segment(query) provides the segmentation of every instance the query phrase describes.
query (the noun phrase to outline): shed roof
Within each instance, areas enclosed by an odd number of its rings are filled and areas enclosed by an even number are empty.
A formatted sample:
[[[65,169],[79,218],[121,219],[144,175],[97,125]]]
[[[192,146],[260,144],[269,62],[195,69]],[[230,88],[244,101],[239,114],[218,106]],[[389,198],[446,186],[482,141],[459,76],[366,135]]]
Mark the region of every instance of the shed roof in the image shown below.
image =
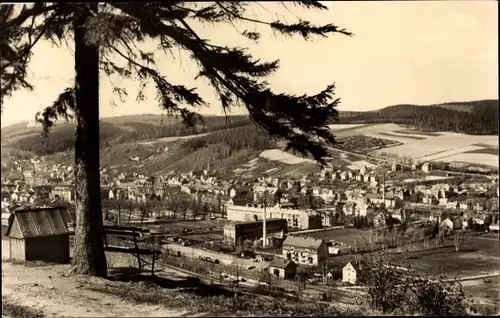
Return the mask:
[[[288,235],[283,243],[283,246],[290,246],[302,248],[311,249],[317,250],[320,246],[323,241],[324,240],[307,237],[303,237],[291,235]]]
[[[292,261],[287,259],[279,258],[275,258],[269,263],[269,267],[271,267],[283,269],[287,268],[290,264],[296,264]]]
[[[68,227],[70,220],[69,214],[66,208],[62,207],[48,207],[46,208],[24,209],[15,210],[14,213],[13,220],[9,225],[7,232],[7,236],[22,239],[26,238],[48,236],[53,235],[70,234],[71,232]]]

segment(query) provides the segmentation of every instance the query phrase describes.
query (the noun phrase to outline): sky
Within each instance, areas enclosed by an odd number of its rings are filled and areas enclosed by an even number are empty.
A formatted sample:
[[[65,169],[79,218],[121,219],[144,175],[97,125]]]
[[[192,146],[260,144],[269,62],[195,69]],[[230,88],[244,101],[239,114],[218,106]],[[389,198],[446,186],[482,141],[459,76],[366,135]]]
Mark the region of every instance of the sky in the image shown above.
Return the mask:
[[[338,109],[348,111],[367,111],[397,104],[412,104],[427,105],[445,102],[487,99],[498,99],[498,18],[497,1],[411,1],[335,2],[323,2],[329,6],[329,11],[308,10],[294,5],[264,2],[252,5],[250,16],[272,21],[278,18],[285,22],[294,22],[299,17],[317,24],[332,23],[355,33],[353,37],[338,35],[306,41],[299,36],[287,37],[276,35],[267,28],[251,24],[225,25],[214,27],[193,23],[193,28],[204,38],[210,39],[213,43],[248,47],[253,56],[266,60],[280,59],[281,69],[268,79],[274,91],[298,94],[319,92],[332,82],[336,83],[336,95],[342,99]],[[35,48],[29,67],[30,80],[36,87],[34,91],[18,91],[5,100],[5,108],[1,118],[1,126],[23,121],[32,121],[36,113],[54,101],[60,92],[73,83],[73,47],[54,47],[50,42],[39,42]],[[146,101],[139,103],[135,100],[137,82],[133,80],[109,79],[102,75],[100,82],[100,117],[107,117],[137,114],[159,114],[163,112],[158,106],[153,87],[148,87]],[[213,91],[206,82],[194,79],[197,68],[187,55],[176,51],[171,55],[156,54],[161,73],[174,83],[197,88],[200,94],[210,103],[210,107],[200,110],[201,114],[223,114]],[[116,107],[111,104],[113,85],[127,88],[130,97],[123,102],[115,97]],[[239,34],[245,30],[264,32],[257,45]],[[245,108],[234,108],[231,114],[244,114]],[[147,42],[143,47],[153,49],[155,45]]]

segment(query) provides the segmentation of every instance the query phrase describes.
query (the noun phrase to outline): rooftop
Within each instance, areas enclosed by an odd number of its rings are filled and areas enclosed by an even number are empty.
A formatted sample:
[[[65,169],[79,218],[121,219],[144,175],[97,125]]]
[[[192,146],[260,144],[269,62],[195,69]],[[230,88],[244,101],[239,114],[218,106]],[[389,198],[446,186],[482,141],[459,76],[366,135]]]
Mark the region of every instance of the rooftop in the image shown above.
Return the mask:
[[[225,224],[228,226],[240,224],[262,224],[263,222],[263,220],[259,220],[255,221],[254,220],[252,221],[231,221]],[[270,219],[266,219],[266,224],[272,222],[273,222],[284,220],[286,223],[286,219],[278,218],[268,218]]]
[[[69,213],[66,208],[55,207],[54,208],[19,209],[14,211],[14,216],[12,222],[10,222],[7,235],[17,238],[25,238],[45,236],[65,234],[71,234],[68,225],[70,221]]]
[[[296,236],[292,235],[288,235],[283,243],[283,246],[288,246],[304,248],[317,250],[323,241],[324,240],[308,237]]]
[[[296,264],[292,261],[287,259],[279,258],[275,258],[269,263],[269,267],[273,267],[277,268],[284,269],[291,264]]]

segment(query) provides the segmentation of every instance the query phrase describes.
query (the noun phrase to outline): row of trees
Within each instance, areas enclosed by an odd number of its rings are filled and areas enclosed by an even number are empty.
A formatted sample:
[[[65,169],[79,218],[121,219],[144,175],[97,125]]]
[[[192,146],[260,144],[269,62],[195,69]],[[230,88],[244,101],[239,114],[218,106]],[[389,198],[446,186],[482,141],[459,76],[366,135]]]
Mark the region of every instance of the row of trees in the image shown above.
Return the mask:
[[[159,199],[153,198],[143,202],[132,200],[121,199],[117,200],[111,199],[102,199],[102,206],[105,211],[120,209],[126,217],[135,211],[140,211],[143,218],[151,217],[153,213],[167,219],[180,220],[195,219],[199,217],[203,218],[220,217],[224,215],[225,211],[221,202],[212,202],[204,201],[199,198],[193,197],[179,193],[166,195],[164,199]]]

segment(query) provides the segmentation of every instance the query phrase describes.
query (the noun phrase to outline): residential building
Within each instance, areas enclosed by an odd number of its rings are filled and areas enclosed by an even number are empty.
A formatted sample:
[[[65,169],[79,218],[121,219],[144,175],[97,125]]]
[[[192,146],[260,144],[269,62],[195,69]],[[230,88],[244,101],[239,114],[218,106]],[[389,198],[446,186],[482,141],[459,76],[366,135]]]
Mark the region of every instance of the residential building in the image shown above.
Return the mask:
[[[46,200],[50,198],[51,192],[51,187],[48,185],[41,185],[33,187],[33,189],[35,193],[40,200]]]
[[[359,279],[364,266],[366,266],[366,264],[362,261],[352,261],[354,262],[350,262],[343,267],[342,272],[342,282],[346,283],[355,284],[357,283]]]
[[[430,172],[430,164],[428,163],[424,163],[421,168],[422,170],[422,172],[426,173]]]
[[[322,225],[322,227],[325,228],[333,227],[334,225],[334,216],[336,212],[336,208],[324,208],[326,209],[321,209],[316,211],[321,215]]]
[[[498,223],[496,224],[490,224],[489,227],[489,231],[494,233],[498,233],[499,231],[499,225]]]
[[[58,197],[62,200],[70,202],[74,201],[75,198],[74,189],[72,185],[57,185],[52,188],[51,197],[52,199]]]
[[[230,203],[226,205],[227,215],[227,219],[230,221],[247,221],[262,220],[263,218],[264,211],[266,211],[266,218],[272,219],[275,218],[286,219],[288,224],[288,228],[305,229],[316,229],[322,227],[321,215],[315,211],[309,210],[304,210],[285,207],[286,206],[279,203],[274,206],[266,207],[262,204],[254,203],[250,203],[245,206],[240,206],[234,205]]]
[[[283,243],[282,250],[283,256],[287,259],[294,261],[295,263],[310,266],[316,266],[324,264],[328,260],[329,254],[328,248],[326,243],[324,240],[300,236],[288,235]]]

